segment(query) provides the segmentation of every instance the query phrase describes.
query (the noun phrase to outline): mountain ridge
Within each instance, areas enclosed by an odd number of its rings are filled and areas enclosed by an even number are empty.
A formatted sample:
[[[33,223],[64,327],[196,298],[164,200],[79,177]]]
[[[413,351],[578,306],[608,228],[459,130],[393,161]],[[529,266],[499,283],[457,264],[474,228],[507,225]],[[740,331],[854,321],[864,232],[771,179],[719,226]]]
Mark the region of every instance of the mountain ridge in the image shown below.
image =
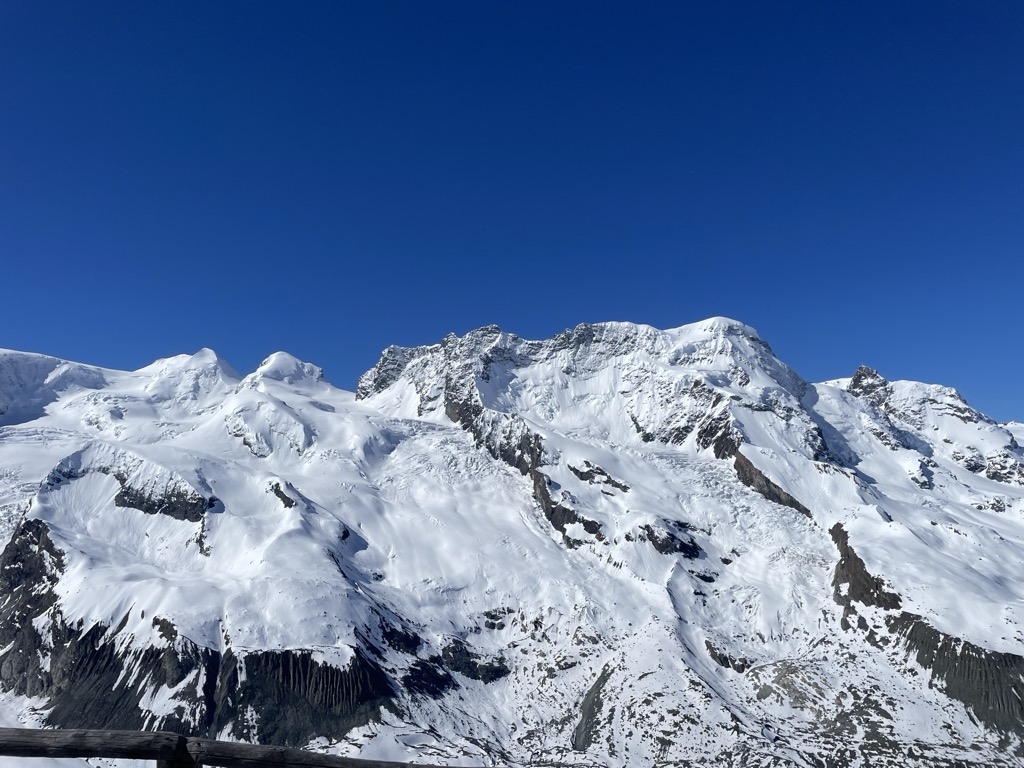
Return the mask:
[[[389,347],[352,393],[334,388],[316,366],[277,352],[244,377],[208,350],[158,361],[135,372],[112,371],[27,353],[0,352],[0,517],[11,536],[0,565],[8,575],[0,619],[0,679],[15,717],[69,727],[158,727],[233,738],[319,745],[345,754],[435,761],[496,760],[517,764],[900,765],[1015,764],[1024,734],[1021,611],[1024,467],[1016,424],[997,425],[944,386],[892,381],[863,366],[849,378],[812,385],[777,358],[753,328],[726,317],[666,330],[626,323],[584,324],[535,342],[490,326],[423,347]],[[106,712],[82,711],[86,690],[112,701]],[[285,702],[280,718],[266,714],[271,701]],[[35,717],[25,695],[44,703]]]

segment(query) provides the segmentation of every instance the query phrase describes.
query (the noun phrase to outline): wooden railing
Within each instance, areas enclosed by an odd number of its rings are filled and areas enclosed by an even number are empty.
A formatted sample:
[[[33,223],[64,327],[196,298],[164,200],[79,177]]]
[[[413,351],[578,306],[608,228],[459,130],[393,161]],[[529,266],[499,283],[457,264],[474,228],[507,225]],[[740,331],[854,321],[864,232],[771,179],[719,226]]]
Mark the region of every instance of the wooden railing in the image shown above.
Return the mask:
[[[396,768],[409,768],[409,764],[326,755],[290,748],[229,742],[187,737],[167,732],[108,731],[100,730],[56,730],[0,728],[0,756],[23,757],[81,758],[92,757],[151,760],[156,762],[157,768],[200,768],[204,766],[221,766],[225,768]],[[416,768],[430,768],[417,763]]]

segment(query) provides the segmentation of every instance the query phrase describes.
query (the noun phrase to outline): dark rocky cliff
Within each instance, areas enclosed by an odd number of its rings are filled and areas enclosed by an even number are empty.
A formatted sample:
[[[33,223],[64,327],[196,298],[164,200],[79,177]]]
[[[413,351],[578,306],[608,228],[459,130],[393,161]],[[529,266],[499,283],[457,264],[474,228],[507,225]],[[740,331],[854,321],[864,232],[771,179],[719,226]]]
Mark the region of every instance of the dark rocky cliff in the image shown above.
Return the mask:
[[[345,670],[318,662],[305,650],[265,651],[238,655],[229,648],[223,652],[197,645],[179,634],[172,623],[154,616],[153,623],[167,643],[163,647],[131,648],[130,639],[120,634],[128,617],[117,627],[66,622],[52,589],[63,570],[63,555],[53,543],[45,523],[25,519],[0,556],[0,588],[4,597],[0,612],[0,686],[18,694],[43,698],[50,709],[46,722],[54,727],[140,730],[158,729],[211,738],[225,733],[235,738],[266,743],[301,746],[318,737],[338,738],[377,717],[381,708],[390,706],[396,690],[388,675],[359,649]],[[145,708],[150,694],[162,688],[175,689],[171,714],[154,715]]]
[[[902,601],[899,595],[889,590],[883,580],[868,571],[863,560],[850,545],[848,533],[837,523],[830,532],[841,555],[834,572],[834,598],[844,609],[844,628],[866,631],[871,642],[878,643],[882,640],[857,613],[855,602],[893,612],[886,620],[887,629],[902,646],[908,656],[929,672],[929,686],[938,686],[950,697],[964,704],[979,721],[1006,734],[1024,738],[1024,657],[1015,654],[996,652],[939,631],[920,616],[901,610]]]

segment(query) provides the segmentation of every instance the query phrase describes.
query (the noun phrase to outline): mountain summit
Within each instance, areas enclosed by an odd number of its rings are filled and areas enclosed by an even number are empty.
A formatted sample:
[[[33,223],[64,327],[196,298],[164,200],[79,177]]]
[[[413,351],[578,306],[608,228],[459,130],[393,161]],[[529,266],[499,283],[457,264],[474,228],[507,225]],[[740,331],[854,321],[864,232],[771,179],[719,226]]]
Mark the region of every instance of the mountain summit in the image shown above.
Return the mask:
[[[8,719],[62,727],[157,728],[218,737],[321,748],[362,757],[423,762],[588,765],[1016,765],[1024,756],[1024,524],[1024,454],[1020,424],[998,424],[970,407],[953,388],[887,379],[864,365],[848,379],[810,384],[779,359],[751,327],[723,317],[668,330],[626,323],[585,324],[538,342],[489,326],[424,347],[389,347],[352,393],[334,388],[317,367],[279,351],[243,378],[208,349],[123,373],[26,353],[0,352],[0,523],[8,542],[0,560],[0,685]]]

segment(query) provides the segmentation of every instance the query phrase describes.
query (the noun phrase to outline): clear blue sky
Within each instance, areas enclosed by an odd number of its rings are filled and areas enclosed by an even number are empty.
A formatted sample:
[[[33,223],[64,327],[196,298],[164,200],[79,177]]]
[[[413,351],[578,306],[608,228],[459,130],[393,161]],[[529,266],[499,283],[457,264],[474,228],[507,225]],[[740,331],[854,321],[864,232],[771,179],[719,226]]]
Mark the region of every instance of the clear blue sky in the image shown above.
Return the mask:
[[[332,382],[349,389],[387,344],[425,344],[490,323],[535,339],[586,321],[629,320],[668,328],[714,315],[729,315],[757,327],[782,358],[812,380],[848,375],[862,362],[893,378],[914,378],[957,386],[973,404],[1001,420],[1024,417],[1024,2],[439,2],[169,3],[4,1],[0,6],[0,345],[114,367],[135,368],[157,358],[210,346],[244,372],[279,348],[323,366]]]

